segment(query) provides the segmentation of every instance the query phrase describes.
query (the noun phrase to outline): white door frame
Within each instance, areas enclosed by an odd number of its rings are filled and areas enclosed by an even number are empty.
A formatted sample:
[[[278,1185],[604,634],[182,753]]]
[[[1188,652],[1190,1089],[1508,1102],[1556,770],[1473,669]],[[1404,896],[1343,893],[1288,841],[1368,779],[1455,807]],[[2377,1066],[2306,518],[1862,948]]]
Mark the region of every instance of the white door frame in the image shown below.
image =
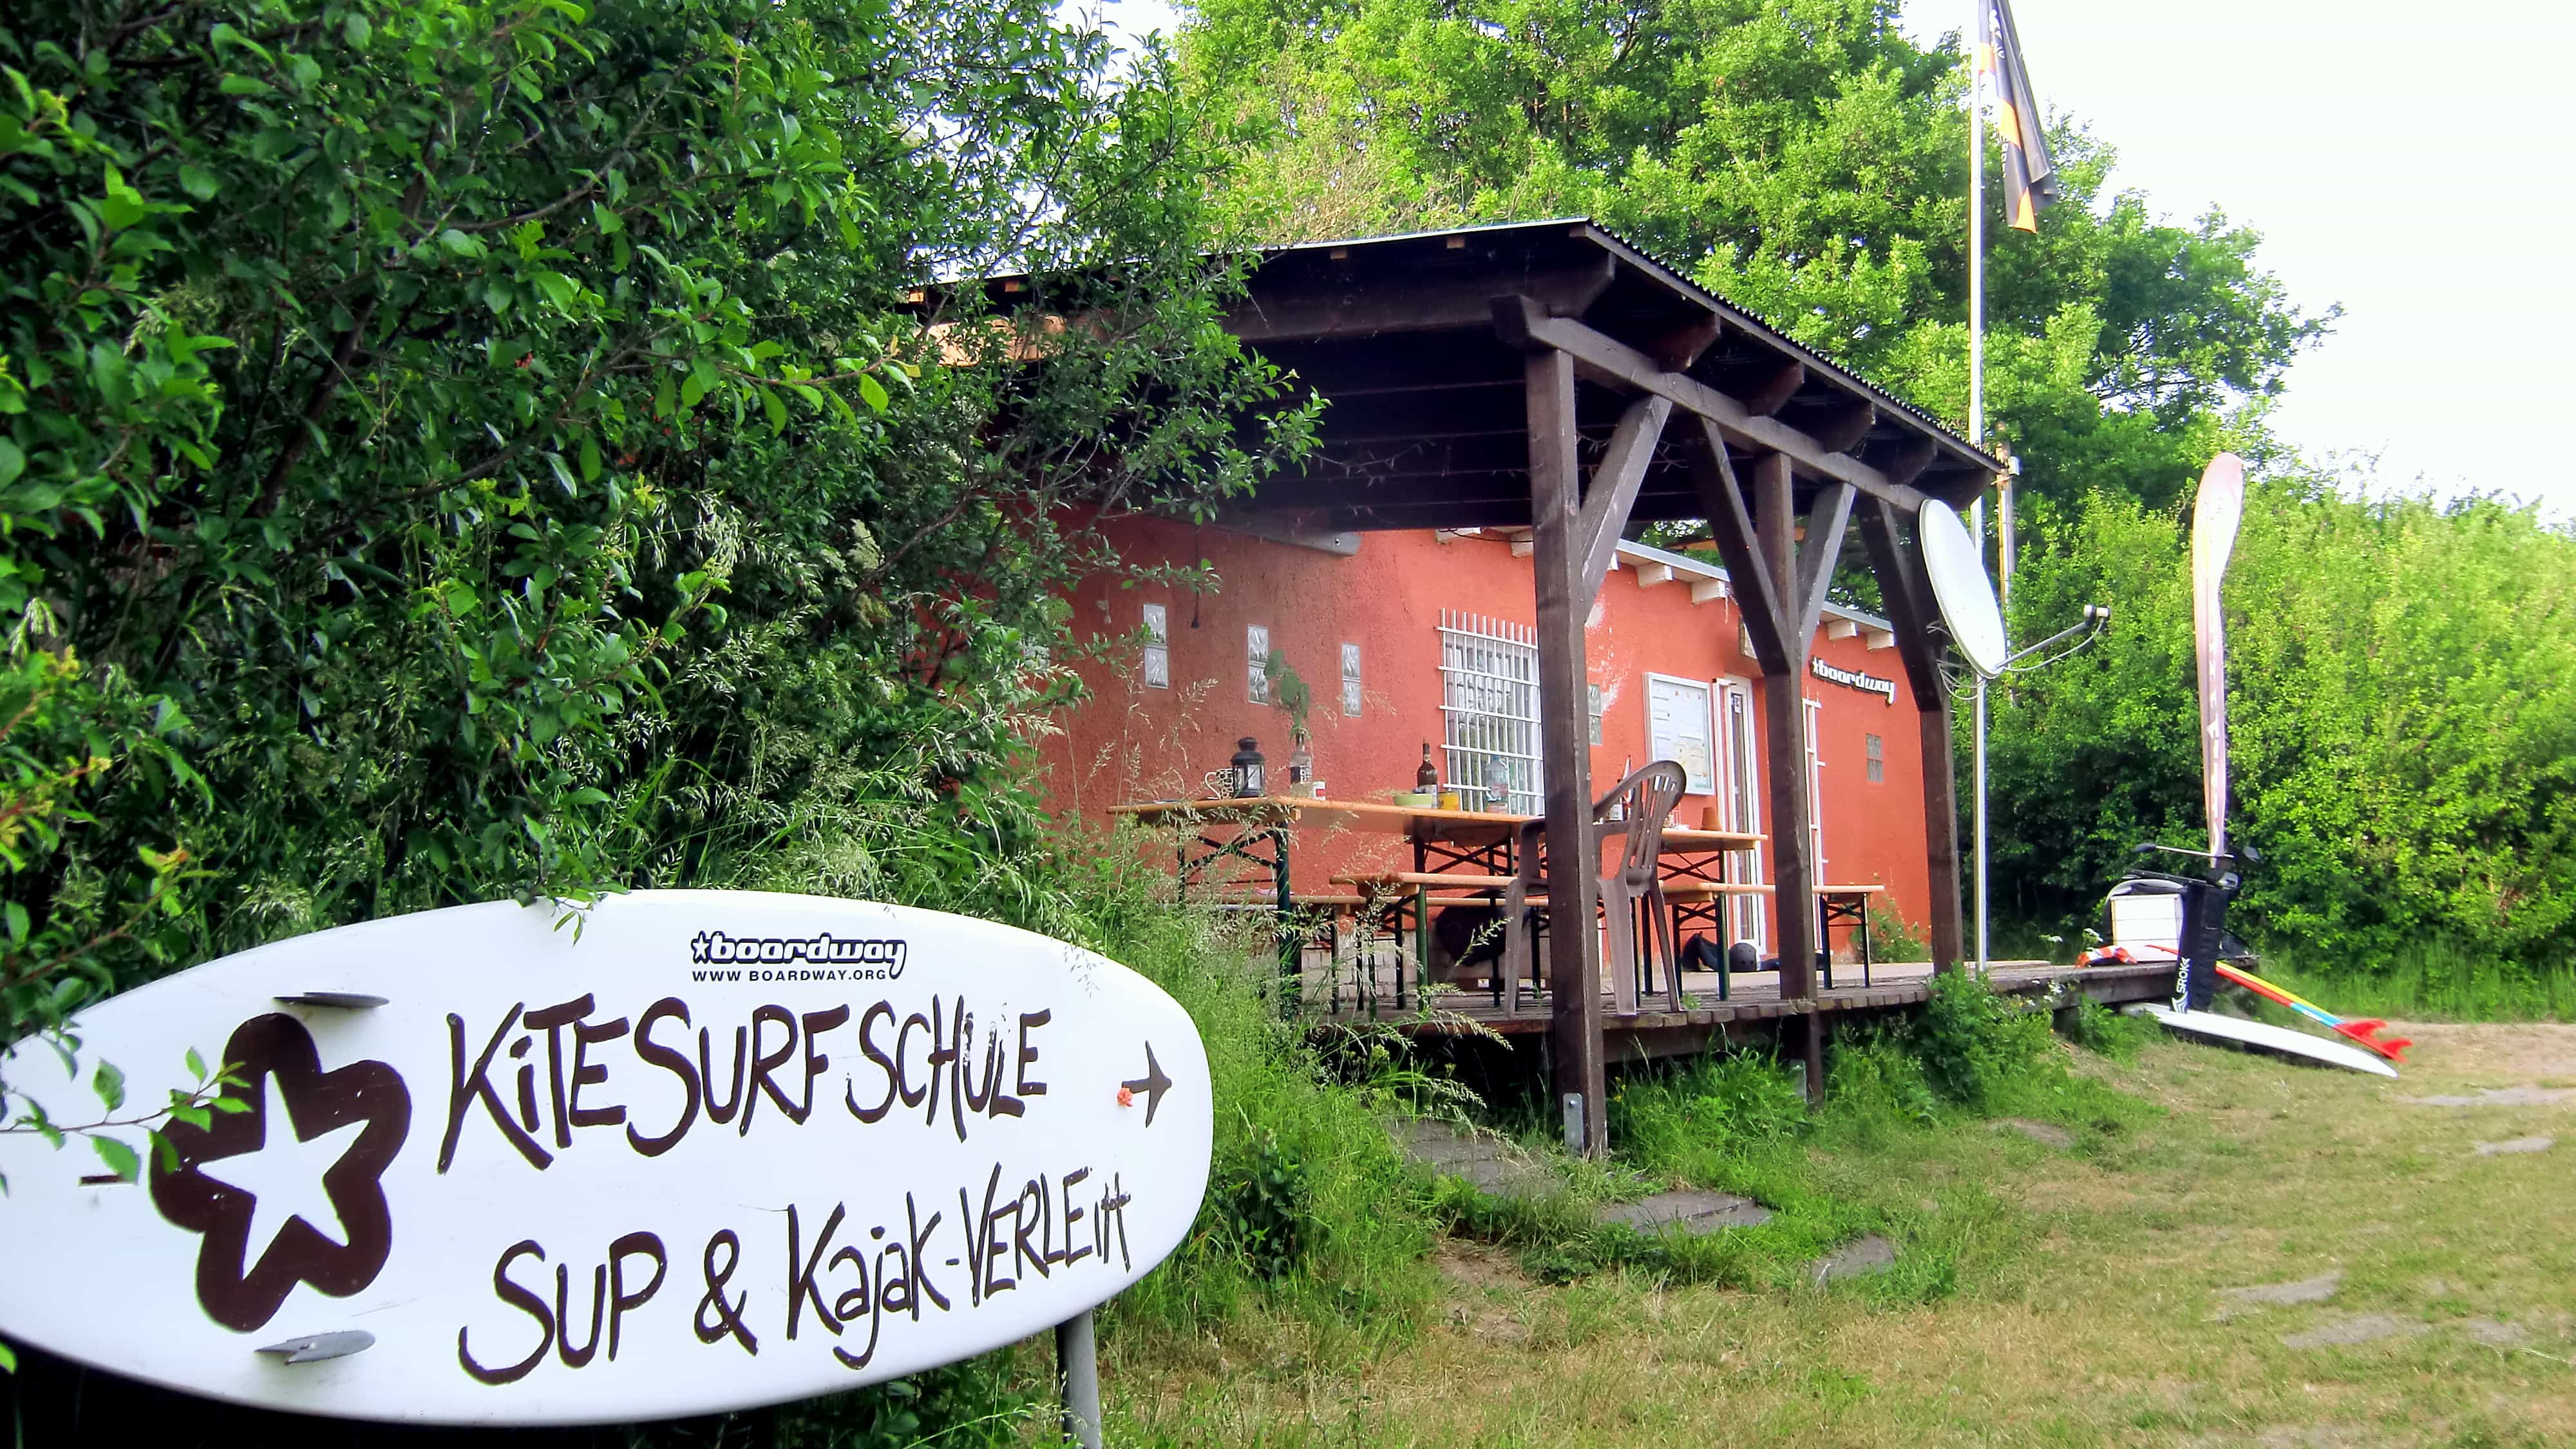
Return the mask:
[[[1808,776],[1811,882],[1822,885],[1830,879],[1825,870],[1826,860],[1822,840],[1822,795],[1821,720],[1823,701],[1802,694],[1804,728],[1805,760]]]
[[[1751,679],[1724,675],[1713,681],[1712,701],[1717,713],[1721,821],[1725,828],[1754,833],[1761,832],[1761,795],[1758,745],[1759,721]],[[1735,897],[1733,914],[1735,939],[1751,942],[1758,951],[1767,950],[1767,923],[1762,896]],[[1737,853],[1740,883],[1760,884],[1765,876],[1759,847]]]

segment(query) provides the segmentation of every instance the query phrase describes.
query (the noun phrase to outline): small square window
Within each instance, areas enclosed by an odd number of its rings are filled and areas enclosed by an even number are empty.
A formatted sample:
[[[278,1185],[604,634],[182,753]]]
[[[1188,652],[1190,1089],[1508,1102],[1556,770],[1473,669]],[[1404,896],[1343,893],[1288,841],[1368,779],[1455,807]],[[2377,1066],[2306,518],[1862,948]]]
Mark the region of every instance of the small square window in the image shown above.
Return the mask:
[[[1884,739],[1878,734],[1869,734],[1865,736],[1866,778],[1869,782],[1884,782]]]

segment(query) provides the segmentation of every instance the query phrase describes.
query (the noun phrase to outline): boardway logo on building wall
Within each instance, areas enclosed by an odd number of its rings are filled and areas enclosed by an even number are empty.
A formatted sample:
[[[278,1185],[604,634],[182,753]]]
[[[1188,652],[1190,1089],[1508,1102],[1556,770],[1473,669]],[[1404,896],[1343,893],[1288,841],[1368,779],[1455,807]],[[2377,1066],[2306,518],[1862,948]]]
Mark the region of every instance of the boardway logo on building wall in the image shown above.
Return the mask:
[[[1838,667],[1819,657],[1811,657],[1810,664],[1811,672],[1819,677],[1846,687],[1881,695],[1891,707],[1895,702],[1896,684],[1893,679],[1879,677]]]
[[[49,1245],[0,1276],[0,1333],[109,1370],[220,1398],[346,1417],[458,1423],[574,1423],[640,1420],[751,1407],[899,1376],[1005,1344],[1102,1303],[1173,1251],[1194,1221],[1205,1183],[1212,1121],[1204,1052],[1187,1015],[1158,988],[1103,957],[1005,926],[895,907],[784,896],[648,891],[606,900],[565,931],[552,907],[471,906],[320,933],[215,962],[101,1004],[76,1022],[86,1048],[152,1090],[149,1067],[219,1050],[241,1107],[173,1127],[144,1187],[87,1180],[33,1137],[0,1137],[0,1234]],[[79,1085],[19,1053],[11,1085],[67,1110]]]

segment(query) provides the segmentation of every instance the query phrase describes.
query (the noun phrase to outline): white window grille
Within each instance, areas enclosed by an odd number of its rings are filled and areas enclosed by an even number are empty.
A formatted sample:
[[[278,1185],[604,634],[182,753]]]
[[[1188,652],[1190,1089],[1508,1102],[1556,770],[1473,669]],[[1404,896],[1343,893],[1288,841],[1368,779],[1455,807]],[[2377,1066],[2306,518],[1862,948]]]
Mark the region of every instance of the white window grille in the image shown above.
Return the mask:
[[[1457,611],[1440,611],[1446,778],[1472,790],[1483,786],[1492,763],[1499,760],[1510,782],[1510,810],[1521,814],[1539,814],[1544,786],[1539,743],[1538,657],[1533,628]]]
[[[1364,700],[1362,682],[1360,645],[1345,641],[1341,646],[1341,712],[1348,717],[1360,717],[1363,713]]]
[[[1267,626],[1247,626],[1247,640],[1248,698],[1251,703],[1268,704],[1271,698],[1268,665],[1271,648]]]
[[[1143,655],[1143,682],[1147,688],[1166,689],[1170,688],[1167,612],[1166,605],[1149,603],[1142,606],[1143,626],[1147,639]]]

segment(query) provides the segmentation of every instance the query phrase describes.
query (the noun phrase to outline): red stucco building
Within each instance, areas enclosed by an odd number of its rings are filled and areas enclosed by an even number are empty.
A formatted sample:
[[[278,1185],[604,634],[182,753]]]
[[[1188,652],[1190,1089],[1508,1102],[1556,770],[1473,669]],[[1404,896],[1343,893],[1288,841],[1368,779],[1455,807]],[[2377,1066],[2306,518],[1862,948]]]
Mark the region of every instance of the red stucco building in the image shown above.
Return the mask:
[[[1331,799],[1381,801],[1412,786],[1426,743],[1443,779],[1483,785],[1490,759],[1503,759],[1517,812],[1540,808],[1530,546],[1523,531],[1318,533],[1272,536],[1138,519],[1117,526],[1121,552],[1132,566],[1209,564],[1219,582],[1211,591],[1097,578],[1073,595],[1072,634],[1102,644],[1101,658],[1076,664],[1091,694],[1041,747],[1052,804],[1105,827],[1113,803],[1201,797],[1205,775],[1225,769],[1240,736],[1257,737],[1276,780],[1285,781],[1292,730],[1261,663],[1274,650],[1309,688],[1314,773]],[[1665,756],[1684,762],[1693,777],[1678,822],[1768,833],[1762,679],[1724,571],[1712,558],[1623,543],[1587,625],[1592,779],[1604,790],[1628,768]],[[1918,714],[1886,620],[1828,605],[1804,686],[1822,882],[1885,885],[1882,908],[1920,930],[1929,916]],[[1410,848],[1394,837],[1313,829],[1297,841],[1295,889],[1325,892],[1328,876],[1358,868],[1408,868]],[[1739,902],[1735,934],[1770,952],[1776,939],[1767,897]],[[1766,844],[1756,879],[1772,879]]]

